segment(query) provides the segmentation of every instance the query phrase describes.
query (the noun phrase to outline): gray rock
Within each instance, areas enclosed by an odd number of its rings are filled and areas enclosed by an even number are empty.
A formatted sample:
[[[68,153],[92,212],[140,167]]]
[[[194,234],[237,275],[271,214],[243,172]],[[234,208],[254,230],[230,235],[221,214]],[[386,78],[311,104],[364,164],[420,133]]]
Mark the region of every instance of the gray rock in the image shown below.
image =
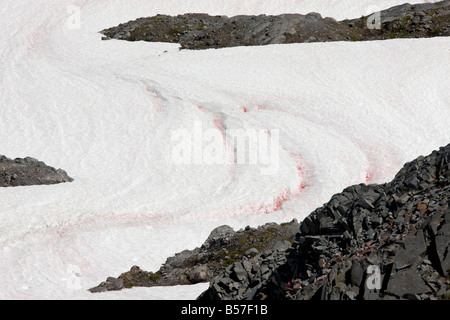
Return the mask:
[[[234,264],[233,267],[231,275],[233,277],[238,281],[242,281],[245,279],[247,279],[247,272],[243,266],[242,263],[238,262]]]
[[[229,226],[225,225],[223,225],[216,228],[211,232],[206,241],[206,243],[210,243],[216,240],[217,239],[223,238],[227,236],[231,236],[235,233],[234,229]]]
[[[429,287],[425,283],[420,276],[415,270],[414,268],[408,268],[408,269],[400,271],[398,273],[391,277],[387,286],[387,293],[394,295],[401,298],[407,298],[412,295],[425,293],[430,291]]]
[[[285,240],[283,241],[278,241],[273,248],[273,250],[281,251],[285,251],[291,247],[291,243]]]
[[[402,269],[406,266],[409,266],[413,264],[418,263],[425,254],[426,254],[427,248],[424,235],[421,229],[416,234],[408,236],[403,242],[403,246],[398,249],[395,256],[394,264],[394,268],[398,269]]]
[[[371,32],[367,32],[367,16],[356,19],[337,21],[331,18],[322,18],[319,13],[297,14],[265,15],[251,16],[241,15],[232,17],[222,16],[211,16],[199,13],[174,16],[160,15],[135,20],[101,31],[107,38],[120,39],[132,41],[160,41],[180,43],[182,49],[202,49],[241,46],[289,43],[358,40],[379,40],[396,37],[426,37],[437,36],[433,30],[439,30],[439,35],[448,35],[446,20],[450,14],[448,0],[432,4],[420,4],[413,6],[407,4],[384,10],[380,13],[382,28]],[[431,25],[426,31],[422,26],[425,21]],[[436,13],[439,8],[439,19],[431,19]]]
[[[43,162],[31,157],[27,157],[23,159],[19,158],[12,160],[4,156],[0,156],[0,186],[5,187],[14,187],[23,186],[57,184],[57,183],[72,182],[73,180],[64,170],[55,168],[48,166]]]
[[[188,273],[188,278],[190,282],[194,284],[207,281],[208,269],[209,268],[205,265],[200,265],[202,266],[198,266],[194,267],[192,271]]]
[[[255,248],[251,248],[247,250],[246,250],[244,254],[244,255],[248,256],[253,257],[259,253],[259,251]]]

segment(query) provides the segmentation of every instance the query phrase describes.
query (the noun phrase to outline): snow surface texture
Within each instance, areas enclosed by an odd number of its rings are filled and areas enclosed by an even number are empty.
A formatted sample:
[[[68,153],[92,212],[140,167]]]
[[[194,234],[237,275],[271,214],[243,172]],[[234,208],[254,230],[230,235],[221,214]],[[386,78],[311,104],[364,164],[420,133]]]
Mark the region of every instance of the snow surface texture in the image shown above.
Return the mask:
[[[109,276],[117,276],[135,264],[148,271],[156,271],[169,255],[201,245],[213,228],[226,223],[234,228],[301,219],[350,184],[388,182],[404,163],[448,143],[450,135],[450,113],[449,78],[450,38],[396,40],[369,42],[339,42],[247,47],[197,51],[178,51],[178,44],[115,41],[100,41],[100,30],[143,16],[197,12],[228,15],[253,14],[307,13],[313,11],[339,19],[364,16],[374,1],[279,0],[275,1],[121,0],[70,1],[54,0],[4,0],[1,7],[0,63],[0,152],[9,157],[32,156],[53,166],[63,168],[76,181],[57,185],[0,189],[0,299],[195,299],[209,284],[168,288],[141,288],[97,294],[86,291]],[[204,130],[215,129],[226,135],[226,128],[279,131],[279,166],[276,175],[261,175],[262,164],[173,164],[173,133],[180,129],[190,130],[200,122]],[[382,10],[404,1],[375,1]]]

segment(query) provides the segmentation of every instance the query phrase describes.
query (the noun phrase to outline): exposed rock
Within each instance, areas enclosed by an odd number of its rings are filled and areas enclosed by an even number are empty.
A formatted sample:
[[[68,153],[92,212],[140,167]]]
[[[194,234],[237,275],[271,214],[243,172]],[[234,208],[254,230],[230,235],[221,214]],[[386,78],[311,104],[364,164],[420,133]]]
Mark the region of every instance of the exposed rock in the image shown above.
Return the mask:
[[[50,184],[54,184],[73,181],[73,179],[69,177],[65,171],[61,169],[56,169],[47,165],[43,162],[30,157],[23,158],[10,159],[0,154],[0,187],[12,187]]]
[[[237,261],[211,281],[210,286],[199,298],[208,300],[223,299],[291,299],[308,300],[312,299],[335,300],[381,300],[404,299],[425,300],[450,298],[449,252],[450,246],[450,210],[448,206],[450,199],[450,144],[425,157],[421,156],[413,161],[406,163],[391,182],[379,185],[357,185],[346,188],[342,193],[334,195],[329,202],[317,209],[302,221],[295,241],[291,247],[259,254],[243,261],[252,266],[244,275],[240,265],[242,261]],[[240,271],[238,278],[235,267]]]
[[[249,259],[258,255],[262,252],[274,250],[281,252],[292,245],[300,224],[294,220],[283,224],[268,223],[257,228],[247,227],[243,230],[235,231],[229,226],[220,226],[213,230],[201,247],[190,250],[185,250],[167,259],[160,269],[154,273],[145,271],[136,266],[132,267],[130,271],[123,273],[117,278],[110,277],[99,285],[90,289],[91,292],[101,292],[137,286],[163,286],[192,284],[202,282],[208,282],[222,271],[233,266],[230,270],[234,279],[245,279],[247,272],[251,273],[259,267],[249,264]],[[268,266],[267,277],[275,267],[273,263]],[[219,287],[226,287],[228,291],[229,282],[218,284]],[[243,260],[236,265],[232,263]],[[122,278],[122,282],[117,281]]]
[[[399,271],[395,274],[391,275],[386,289],[386,293],[394,296],[398,298],[412,299],[417,300],[422,300],[416,296],[425,293],[431,294],[432,290],[428,287],[420,275],[415,269],[416,268],[411,267],[404,270]]]
[[[199,49],[291,43],[311,42],[381,40],[383,39],[446,36],[450,35],[450,0],[446,0],[435,3],[424,3],[413,5],[407,3],[387,9],[373,15],[356,19],[337,21],[331,18],[324,18],[318,13],[299,14],[265,15],[251,16],[241,15],[232,17],[222,16],[214,16],[198,13],[190,13],[176,16],[160,15],[135,20],[101,31],[103,35],[102,39],[118,39],[132,41],[171,42],[180,44],[182,49]],[[416,181],[411,179],[412,188]]]
[[[187,278],[191,283],[196,284],[194,283],[206,282],[208,278],[208,266],[206,265],[201,265],[193,268],[192,271],[188,272],[187,277]]]

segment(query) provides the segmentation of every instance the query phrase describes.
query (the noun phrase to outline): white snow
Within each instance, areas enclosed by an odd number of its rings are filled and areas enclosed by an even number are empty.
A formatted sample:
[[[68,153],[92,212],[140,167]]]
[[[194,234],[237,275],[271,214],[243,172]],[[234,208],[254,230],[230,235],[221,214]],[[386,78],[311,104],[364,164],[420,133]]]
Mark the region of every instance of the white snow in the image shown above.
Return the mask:
[[[147,271],[156,271],[169,255],[201,245],[215,226],[228,224],[237,230],[244,227],[301,219],[350,184],[388,182],[404,163],[449,143],[450,93],[450,40],[446,38],[278,45],[181,52],[176,44],[115,41],[100,41],[100,30],[143,16],[192,12],[232,15],[318,12],[339,19],[366,15],[373,1],[289,0],[266,1],[120,0],[65,1],[59,0],[4,0],[1,7],[0,32],[0,153],[12,158],[32,156],[66,172],[76,180],[65,184],[0,189],[0,299],[195,299],[209,284],[168,288],[138,288],[92,295],[88,289],[137,265]],[[180,129],[192,130],[196,122],[201,122],[205,130],[241,129],[279,131],[279,169],[276,175],[261,175],[262,164],[174,164],[170,155],[174,147],[173,133]],[[404,2],[383,0],[376,3],[382,9]],[[77,29],[77,7],[81,18]]]

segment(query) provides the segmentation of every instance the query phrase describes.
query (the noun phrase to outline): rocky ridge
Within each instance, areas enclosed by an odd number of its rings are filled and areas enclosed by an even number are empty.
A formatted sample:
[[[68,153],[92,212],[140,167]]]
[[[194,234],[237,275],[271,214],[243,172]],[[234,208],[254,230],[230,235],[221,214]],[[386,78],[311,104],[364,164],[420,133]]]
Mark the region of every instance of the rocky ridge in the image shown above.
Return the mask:
[[[406,299],[419,300],[450,299],[450,144],[426,157],[422,156],[406,164],[390,183],[368,185],[362,184],[349,187],[332,197],[330,201],[314,211],[302,221],[296,239],[291,247],[284,251],[257,255],[251,259],[233,263],[211,281],[209,289],[200,296],[199,300],[262,300],[266,299],[285,300],[289,299],[304,300],[389,300]],[[376,278],[372,278],[371,266],[379,270]],[[265,265],[274,261],[276,266],[269,269]],[[378,278],[378,285],[373,283]]]
[[[19,186],[42,185],[54,184],[68,182],[72,182],[73,180],[63,169],[56,169],[50,166],[48,166],[43,162],[31,157],[11,159],[7,158],[6,156],[0,155],[0,187],[15,187]]]
[[[261,252],[281,249],[285,250],[292,245],[300,224],[294,220],[290,222],[282,224],[270,223],[254,228],[248,226],[244,229],[235,231],[230,227],[225,225],[215,228],[201,246],[192,250],[185,250],[167,259],[158,271],[154,272],[143,271],[139,266],[134,266],[127,272],[122,273],[119,277],[109,277],[98,285],[88,290],[94,293],[129,288],[137,286],[143,287],[181,285],[192,284],[211,281],[214,277],[234,262],[253,257]]]
[[[270,15],[263,15],[253,16],[241,15],[232,17],[222,16],[212,16],[200,13],[190,13],[176,16],[158,15],[139,19],[100,31],[104,35],[103,40],[116,39],[131,41],[142,41],[180,43],[182,49],[200,49],[277,44],[337,41],[354,41],[377,40],[399,38],[418,38],[450,35],[450,0],[445,0],[437,3],[424,3],[412,5],[408,3],[390,8],[379,12],[379,19],[374,15],[340,21],[327,17],[323,18],[319,13]]]

